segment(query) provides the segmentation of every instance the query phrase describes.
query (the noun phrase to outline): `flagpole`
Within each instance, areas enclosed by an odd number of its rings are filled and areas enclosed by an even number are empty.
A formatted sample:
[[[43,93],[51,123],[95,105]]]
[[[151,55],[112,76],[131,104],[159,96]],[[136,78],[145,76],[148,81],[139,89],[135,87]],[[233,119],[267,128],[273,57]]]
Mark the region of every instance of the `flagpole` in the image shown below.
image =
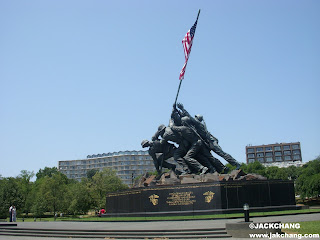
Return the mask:
[[[176,96],[174,104],[174,107],[176,105],[179,93],[181,85],[183,79],[181,79],[179,84]],[[196,21],[197,23],[200,13],[200,9],[199,9]],[[187,65],[187,62],[186,63]]]
[[[200,12],[200,9],[199,9],[197,17],[197,21],[198,20]]]
[[[181,79],[179,85],[178,89],[175,100],[174,105],[175,107],[179,93],[182,81]]]

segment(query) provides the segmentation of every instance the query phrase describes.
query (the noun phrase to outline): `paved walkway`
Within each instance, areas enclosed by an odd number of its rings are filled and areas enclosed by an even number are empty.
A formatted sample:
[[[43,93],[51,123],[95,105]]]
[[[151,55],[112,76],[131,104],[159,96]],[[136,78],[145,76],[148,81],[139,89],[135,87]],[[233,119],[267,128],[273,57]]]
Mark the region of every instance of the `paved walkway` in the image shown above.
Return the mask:
[[[200,220],[178,221],[163,221],[141,222],[58,222],[18,222],[18,227],[25,228],[34,228],[41,229],[39,228],[54,229],[71,229],[75,230],[79,229],[84,230],[141,230],[164,229],[189,229],[224,228],[226,223],[243,221],[243,219],[221,219],[217,220]],[[312,214],[308,214],[290,215],[282,216],[260,217],[250,219],[254,222],[267,222],[280,221],[283,223],[291,223],[307,221],[320,221],[320,213],[316,213]],[[34,237],[16,237],[0,236],[0,240],[34,240]],[[35,240],[61,240],[64,238],[46,238],[40,237]],[[71,238],[74,240],[79,240],[81,239],[75,238]],[[237,238],[229,238],[234,240]],[[241,240],[245,240],[245,238],[241,238]],[[161,239],[160,237],[155,239]],[[289,239],[295,239],[294,237]]]

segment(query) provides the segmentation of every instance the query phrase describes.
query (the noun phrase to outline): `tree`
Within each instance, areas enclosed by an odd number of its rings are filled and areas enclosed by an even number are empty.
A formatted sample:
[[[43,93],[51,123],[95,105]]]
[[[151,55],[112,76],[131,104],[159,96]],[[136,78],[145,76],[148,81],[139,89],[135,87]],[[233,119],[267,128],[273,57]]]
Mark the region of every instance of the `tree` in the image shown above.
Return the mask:
[[[44,211],[48,210],[54,214],[58,211],[66,211],[68,207],[67,200],[68,187],[67,185],[69,182],[67,178],[64,174],[58,172],[51,175],[51,177],[47,176],[42,177],[37,179],[35,188],[34,197],[35,201],[32,208],[34,213],[41,216]]]
[[[21,207],[21,212],[23,212],[27,214],[31,211],[32,203],[33,202],[31,196],[32,198],[31,191],[32,193],[33,184],[31,181],[31,180],[34,176],[35,175],[33,171],[31,172],[26,170],[22,170],[20,174],[16,179],[18,184],[20,188],[23,199],[23,204]]]
[[[100,171],[96,169],[91,169],[89,170],[88,170],[86,174],[88,179],[92,179],[93,176],[98,172]]]
[[[127,189],[128,187],[127,185],[122,183],[121,179],[116,175],[116,171],[108,168],[105,168],[101,171],[96,173],[93,177],[91,182],[90,183],[89,187],[92,191],[91,193],[95,200],[95,207],[100,208],[101,208],[105,207],[106,193],[110,192],[114,192],[120,190]]]
[[[265,176],[269,179],[275,179],[284,180],[288,180],[288,176],[287,169],[285,168],[281,168],[274,166],[270,166],[272,167],[266,167],[265,170]]]
[[[277,177],[279,170],[279,168],[275,166],[269,166],[271,167],[267,167],[265,170],[265,174],[268,179],[278,179]]]
[[[68,207],[68,211],[74,214],[84,214],[88,212],[94,205],[94,200],[88,187],[88,181],[84,180],[83,181],[72,184],[69,185],[69,199],[71,199],[69,203],[70,203]]]
[[[302,166],[301,173],[299,177],[297,178],[296,183],[296,191],[303,199],[307,197],[318,197],[320,194],[320,156],[314,160],[309,162]]]
[[[294,180],[294,181],[298,178],[301,173],[301,167],[291,166],[290,166],[287,168],[286,169],[288,176],[289,180]]]
[[[33,190],[31,193],[31,195],[33,200],[33,204],[32,205],[31,210],[34,215],[34,216],[39,217],[43,216],[46,211],[48,210],[47,203],[47,202],[42,193],[42,185],[45,184],[45,178],[40,178],[42,179],[37,180],[34,185]]]
[[[40,169],[36,174],[37,180],[46,176],[51,177],[55,174],[59,172],[57,168],[55,167],[49,168],[51,167],[45,167],[44,169]]]
[[[264,176],[266,175],[265,172],[266,167],[263,166],[260,162],[256,161],[252,163],[250,163],[247,165],[243,164],[241,165],[241,169],[246,173],[252,173],[259,174]]]
[[[23,205],[24,201],[23,195],[18,183],[16,179],[12,177],[8,177],[10,178],[4,178],[0,180],[0,217],[5,219],[8,215],[9,208],[11,205],[15,205],[17,209],[21,209]]]
[[[0,219],[7,218],[7,213],[8,215],[7,211],[8,211],[5,199],[5,192],[4,194],[5,188],[5,182],[3,178],[1,178],[0,181]]]

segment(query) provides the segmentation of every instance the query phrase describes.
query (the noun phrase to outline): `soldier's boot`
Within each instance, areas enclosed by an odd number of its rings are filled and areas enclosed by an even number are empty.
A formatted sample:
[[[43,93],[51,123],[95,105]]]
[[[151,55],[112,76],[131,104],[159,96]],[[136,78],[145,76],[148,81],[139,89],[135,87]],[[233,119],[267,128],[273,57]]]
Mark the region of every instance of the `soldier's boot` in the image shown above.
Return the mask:
[[[236,170],[239,170],[241,167],[241,165],[238,161],[236,165]]]
[[[222,173],[224,174],[228,173],[230,169],[229,168],[225,166],[223,169]]]
[[[209,169],[206,167],[202,167],[200,173],[200,175],[202,175],[208,172]]]

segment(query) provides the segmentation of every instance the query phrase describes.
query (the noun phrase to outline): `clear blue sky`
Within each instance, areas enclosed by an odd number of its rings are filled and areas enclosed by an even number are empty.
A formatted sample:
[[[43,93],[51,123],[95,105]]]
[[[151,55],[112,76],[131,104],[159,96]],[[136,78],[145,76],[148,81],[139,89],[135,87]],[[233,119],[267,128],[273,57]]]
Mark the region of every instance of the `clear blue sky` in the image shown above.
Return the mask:
[[[31,1],[0,0],[0,158],[1,164],[0,173],[3,177],[16,176],[23,170],[38,172],[40,168],[57,166],[59,160],[83,159],[89,154],[128,150],[141,150],[141,140],[151,138],[160,123],[167,124],[179,83],[178,77],[184,62],[181,40],[193,24],[199,8],[201,12],[190,58],[178,99],[191,114],[203,114],[209,129],[219,140],[222,148],[241,162],[245,162],[245,146],[249,144],[257,145],[281,142],[301,142],[303,161],[309,161],[320,155],[320,93],[320,1],[271,0],[203,1],[108,1],[102,0],[84,1],[78,0],[62,1]]]

